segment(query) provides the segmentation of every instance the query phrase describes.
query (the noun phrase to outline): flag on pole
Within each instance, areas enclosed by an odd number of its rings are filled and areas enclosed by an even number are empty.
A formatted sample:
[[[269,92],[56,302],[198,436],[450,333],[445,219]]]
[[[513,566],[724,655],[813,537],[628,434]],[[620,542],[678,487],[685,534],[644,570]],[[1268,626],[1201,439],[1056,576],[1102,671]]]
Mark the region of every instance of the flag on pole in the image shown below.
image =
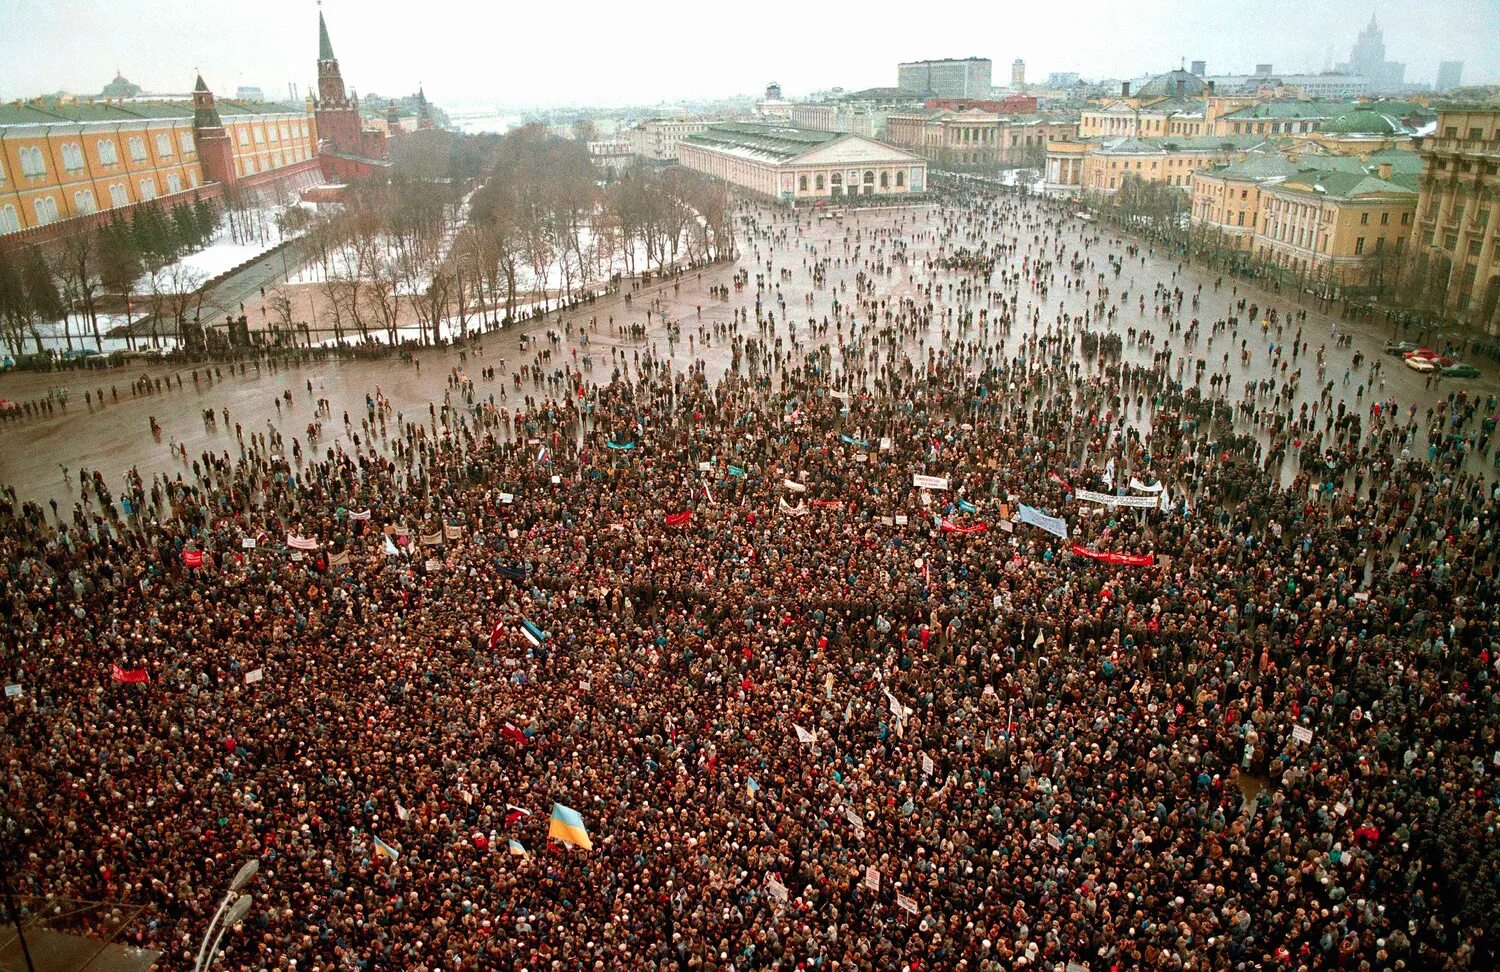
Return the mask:
[[[502,621],[497,619],[492,628],[489,639],[489,650],[494,651],[500,639],[504,633],[504,627]]]
[[[547,837],[588,850],[592,850],[593,844],[581,818],[577,811],[554,802]]]
[[[191,568],[198,568],[203,566],[204,560],[204,555],[202,550],[184,550],[182,553],[182,561],[185,566]]]
[[[398,848],[386,843],[377,836],[372,835],[375,849],[377,855],[386,857],[393,861],[399,860],[400,853]]]
[[[522,634],[535,646],[540,646],[542,642],[546,638],[546,634],[532,622],[526,619],[522,619]]]
[[[507,721],[503,727],[501,733],[504,738],[518,745],[524,746],[528,740],[523,731],[514,726],[512,723]]]
[[[509,853],[514,856],[528,856],[528,853],[521,843],[513,839],[509,839],[507,842]]]
[[[746,787],[749,796],[752,800],[757,798],[761,788],[753,777],[747,777]]]
[[[399,551],[390,536],[386,535],[384,538],[384,551],[387,556],[399,556]]]
[[[531,812],[523,808],[507,803],[507,813],[505,819],[505,824],[510,827],[523,818],[531,816]]]
[[[408,820],[410,811],[402,805],[399,801],[395,801],[395,806],[397,815],[400,820],[404,821]]]
[[[816,741],[815,735],[799,725],[793,724],[799,743],[811,745]]]

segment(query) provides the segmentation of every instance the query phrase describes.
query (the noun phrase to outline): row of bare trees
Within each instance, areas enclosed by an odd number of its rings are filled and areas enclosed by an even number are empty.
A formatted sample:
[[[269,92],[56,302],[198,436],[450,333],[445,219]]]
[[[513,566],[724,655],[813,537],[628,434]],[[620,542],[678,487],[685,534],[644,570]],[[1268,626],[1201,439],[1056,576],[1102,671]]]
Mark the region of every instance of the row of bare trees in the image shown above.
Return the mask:
[[[602,183],[583,142],[558,136],[542,125],[529,125],[509,133],[488,149],[483,178],[444,177],[443,159],[472,154],[472,146],[451,146],[448,134],[431,138],[430,150],[403,161],[389,185],[358,187],[346,208],[316,217],[306,234],[314,275],[325,281],[327,300],[322,304],[337,341],[349,336],[368,341],[375,333],[396,344],[401,330],[415,325],[424,343],[440,341],[445,329],[458,336],[584,297],[621,276],[662,270],[678,262],[710,261],[730,246],[729,199],[722,185],[684,170],[634,172],[609,184]],[[274,303],[278,314],[290,314],[290,302]]]

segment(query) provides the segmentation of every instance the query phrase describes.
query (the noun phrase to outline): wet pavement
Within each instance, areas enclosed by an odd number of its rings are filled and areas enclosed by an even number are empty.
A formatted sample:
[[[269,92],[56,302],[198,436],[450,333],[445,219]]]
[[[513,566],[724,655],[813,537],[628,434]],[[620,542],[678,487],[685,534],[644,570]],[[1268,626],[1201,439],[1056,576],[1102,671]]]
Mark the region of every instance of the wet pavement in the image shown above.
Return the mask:
[[[488,335],[464,347],[416,351],[414,359],[336,360],[288,365],[260,364],[199,366],[196,386],[192,367],[153,363],[118,369],[0,375],[0,397],[29,402],[66,392],[69,402],[46,416],[0,422],[0,482],[14,487],[20,499],[55,500],[65,512],[73,506],[79,468],[102,471],[112,489],[118,487],[126,470],[135,466],[148,484],[156,473],[193,475],[168,446],[185,443],[189,461],[207,450],[239,457],[235,424],[248,436],[272,426],[307,450],[306,430],[319,397],[332,403],[318,450],[355,448],[342,419],[346,410],[358,435],[367,395],[382,392],[400,413],[427,421],[431,402],[442,402],[455,367],[475,381],[476,396],[513,411],[524,407],[521,396],[543,394],[529,379],[519,392],[510,379],[517,366],[531,362],[537,346],[522,352],[520,339],[569,332],[542,368],[574,367],[574,352],[594,358],[585,380],[607,383],[612,373],[612,351],[629,360],[651,349],[683,368],[700,361],[711,381],[731,366],[730,339],[723,335],[704,348],[701,336],[742,308],[752,319],[739,333],[754,336],[755,273],[764,273],[766,258],[794,273],[770,290],[779,336],[788,332],[774,295],[779,288],[806,350],[836,341],[836,333],[809,338],[806,319],[828,315],[833,288],[848,286],[839,296],[851,303],[858,265],[829,268],[827,286],[815,289],[803,261],[810,243],[827,256],[845,257],[845,234],[900,226],[906,234],[936,227],[932,207],[912,207],[804,223],[799,236],[771,251],[742,235],[740,259],[685,274],[675,289],[670,282],[645,286],[628,309],[623,294]],[[1247,381],[1270,377],[1266,345],[1277,336],[1243,325],[1232,347],[1226,334],[1206,348],[1213,320],[1225,317],[1239,296],[1283,314],[1297,306],[1290,297],[1227,277],[1215,293],[1216,273],[1195,266],[1179,270],[1177,261],[1158,251],[1127,259],[1119,277],[1107,272],[1106,286],[1131,296],[1111,328],[1097,320],[1090,329],[1124,334],[1131,327],[1156,336],[1154,347],[1125,343],[1125,360],[1145,364],[1163,346],[1172,346],[1175,359],[1191,353],[1210,357],[1214,365],[1205,375],[1228,372],[1233,399],[1238,400]],[[1393,335],[1384,326],[1352,323],[1324,313],[1312,302],[1301,331],[1310,351],[1298,362],[1305,372],[1296,401],[1315,402],[1319,394],[1315,357],[1319,345],[1327,347],[1327,374],[1336,395],[1364,413],[1373,397],[1418,407],[1419,417],[1454,390],[1485,397],[1500,391],[1493,367],[1477,380],[1444,379],[1433,386],[1380,349]],[[1063,288],[1056,284],[1044,298],[1021,286],[1018,320],[1002,343],[1009,357],[1031,333],[1030,312],[1039,307],[1043,329],[1061,312],[1081,314],[1086,302],[1082,292]],[[1185,300],[1179,316],[1204,322],[1195,347],[1188,348],[1152,310],[1151,292],[1158,282],[1192,292],[1202,284],[1201,305],[1195,312]],[[910,263],[876,279],[876,295],[896,300],[914,294],[927,275],[918,262],[940,244],[925,238],[909,245]],[[646,324],[649,298],[658,296],[681,329],[681,341],[669,347],[662,315],[653,314],[644,339],[619,336],[609,324]],[[1355,353],[1383,362],[1381,376],[1356,405],[1355,391],[1363,377],[1342,383]],[[726,301],[709,296],[710,286],[728,286],[741,268],[749,273],[750,284]],[[1073,220],[1067,232],[1069,255],[1095,227]],[[937,326],[909,350],[915,356],[943,343],[944,333]],[[1105,254],[1124,252],[1106,237],[1087,254],[1103,268]],[[133,381],[164,379],[162,392],[133,392]],[[1352,347],[1335,347],[1332,327],[1353,335]],[[1253,357],[1247,366],[1240,361],[1238,339],[1248,340]],[[936,283],[958,282],[963,274],[937,271]],[[84,391],[102,393],[105,404],[85,405]],[[502,369],[495,381],[480,380],[481,368]],[[218,423],[206,427],[203,410],[215,409]],[[578,337],[597,318],[587,347]],[[149,431],[153,416],[162,428],[160,442]],[[1027,247],[1023,239],[1012,266],[1018,269]],[[1138,294],[1146,295],[1146,313],[1137,312]],[[973,327],[963,339],[981,338]],[[1487,460],[1474,455],[1472,469]],[[871,253],[865,238],[862,260]],[[1227,368],[1221,355],[1232,350]]]

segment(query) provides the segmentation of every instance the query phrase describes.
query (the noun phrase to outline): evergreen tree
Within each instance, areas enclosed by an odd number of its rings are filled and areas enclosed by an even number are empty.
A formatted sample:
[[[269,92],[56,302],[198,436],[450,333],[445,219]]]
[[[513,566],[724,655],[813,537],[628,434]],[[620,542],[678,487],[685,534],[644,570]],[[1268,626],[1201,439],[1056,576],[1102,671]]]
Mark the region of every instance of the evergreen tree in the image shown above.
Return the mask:
[[[30,247],[27,252],[22,271],[22,276],[28,313],[28,328],[35,341],[37,354],[44,350],[38,324],[61,320],[66,310],[54,275],[39,247]]]
[[[205,244],[211,241],[217,228],[218,220],[218,213],[216,207],[208,200],[201,197],[196,197],[193,207],[199,240]]]

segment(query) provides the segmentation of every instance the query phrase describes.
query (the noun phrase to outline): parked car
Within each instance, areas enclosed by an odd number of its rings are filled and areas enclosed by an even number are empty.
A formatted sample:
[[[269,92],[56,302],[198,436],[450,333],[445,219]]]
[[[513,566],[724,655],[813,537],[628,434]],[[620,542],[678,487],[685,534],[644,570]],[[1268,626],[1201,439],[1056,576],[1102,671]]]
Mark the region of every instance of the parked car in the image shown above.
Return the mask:
[[[1471,364],[1463,363],[1455,363],[1442,368],[1442,374],[1447,377],[1466,378],[1475,378],[1479,377],[1481,373],[1479,369]]]
[[[1404,361],[1405,365],[1415,371],[1423,373],[1431,373],[1439,370],[1439,366],[1435,360],[1425,357],[1415,357],[1409,356]]]
[[[1437,358],[1439,353],[1432,349],[1423,347],[1409,352],[1404,353],[1404,357],[1408,359],[1415,358]]]
[[[1409,352],[1417,350],[1418,346],[1411,342],[1407,341],[1401,341],[1399,342],[1387,342],[1384,348],[1384,353],[1392,355],[1404,355]]]

